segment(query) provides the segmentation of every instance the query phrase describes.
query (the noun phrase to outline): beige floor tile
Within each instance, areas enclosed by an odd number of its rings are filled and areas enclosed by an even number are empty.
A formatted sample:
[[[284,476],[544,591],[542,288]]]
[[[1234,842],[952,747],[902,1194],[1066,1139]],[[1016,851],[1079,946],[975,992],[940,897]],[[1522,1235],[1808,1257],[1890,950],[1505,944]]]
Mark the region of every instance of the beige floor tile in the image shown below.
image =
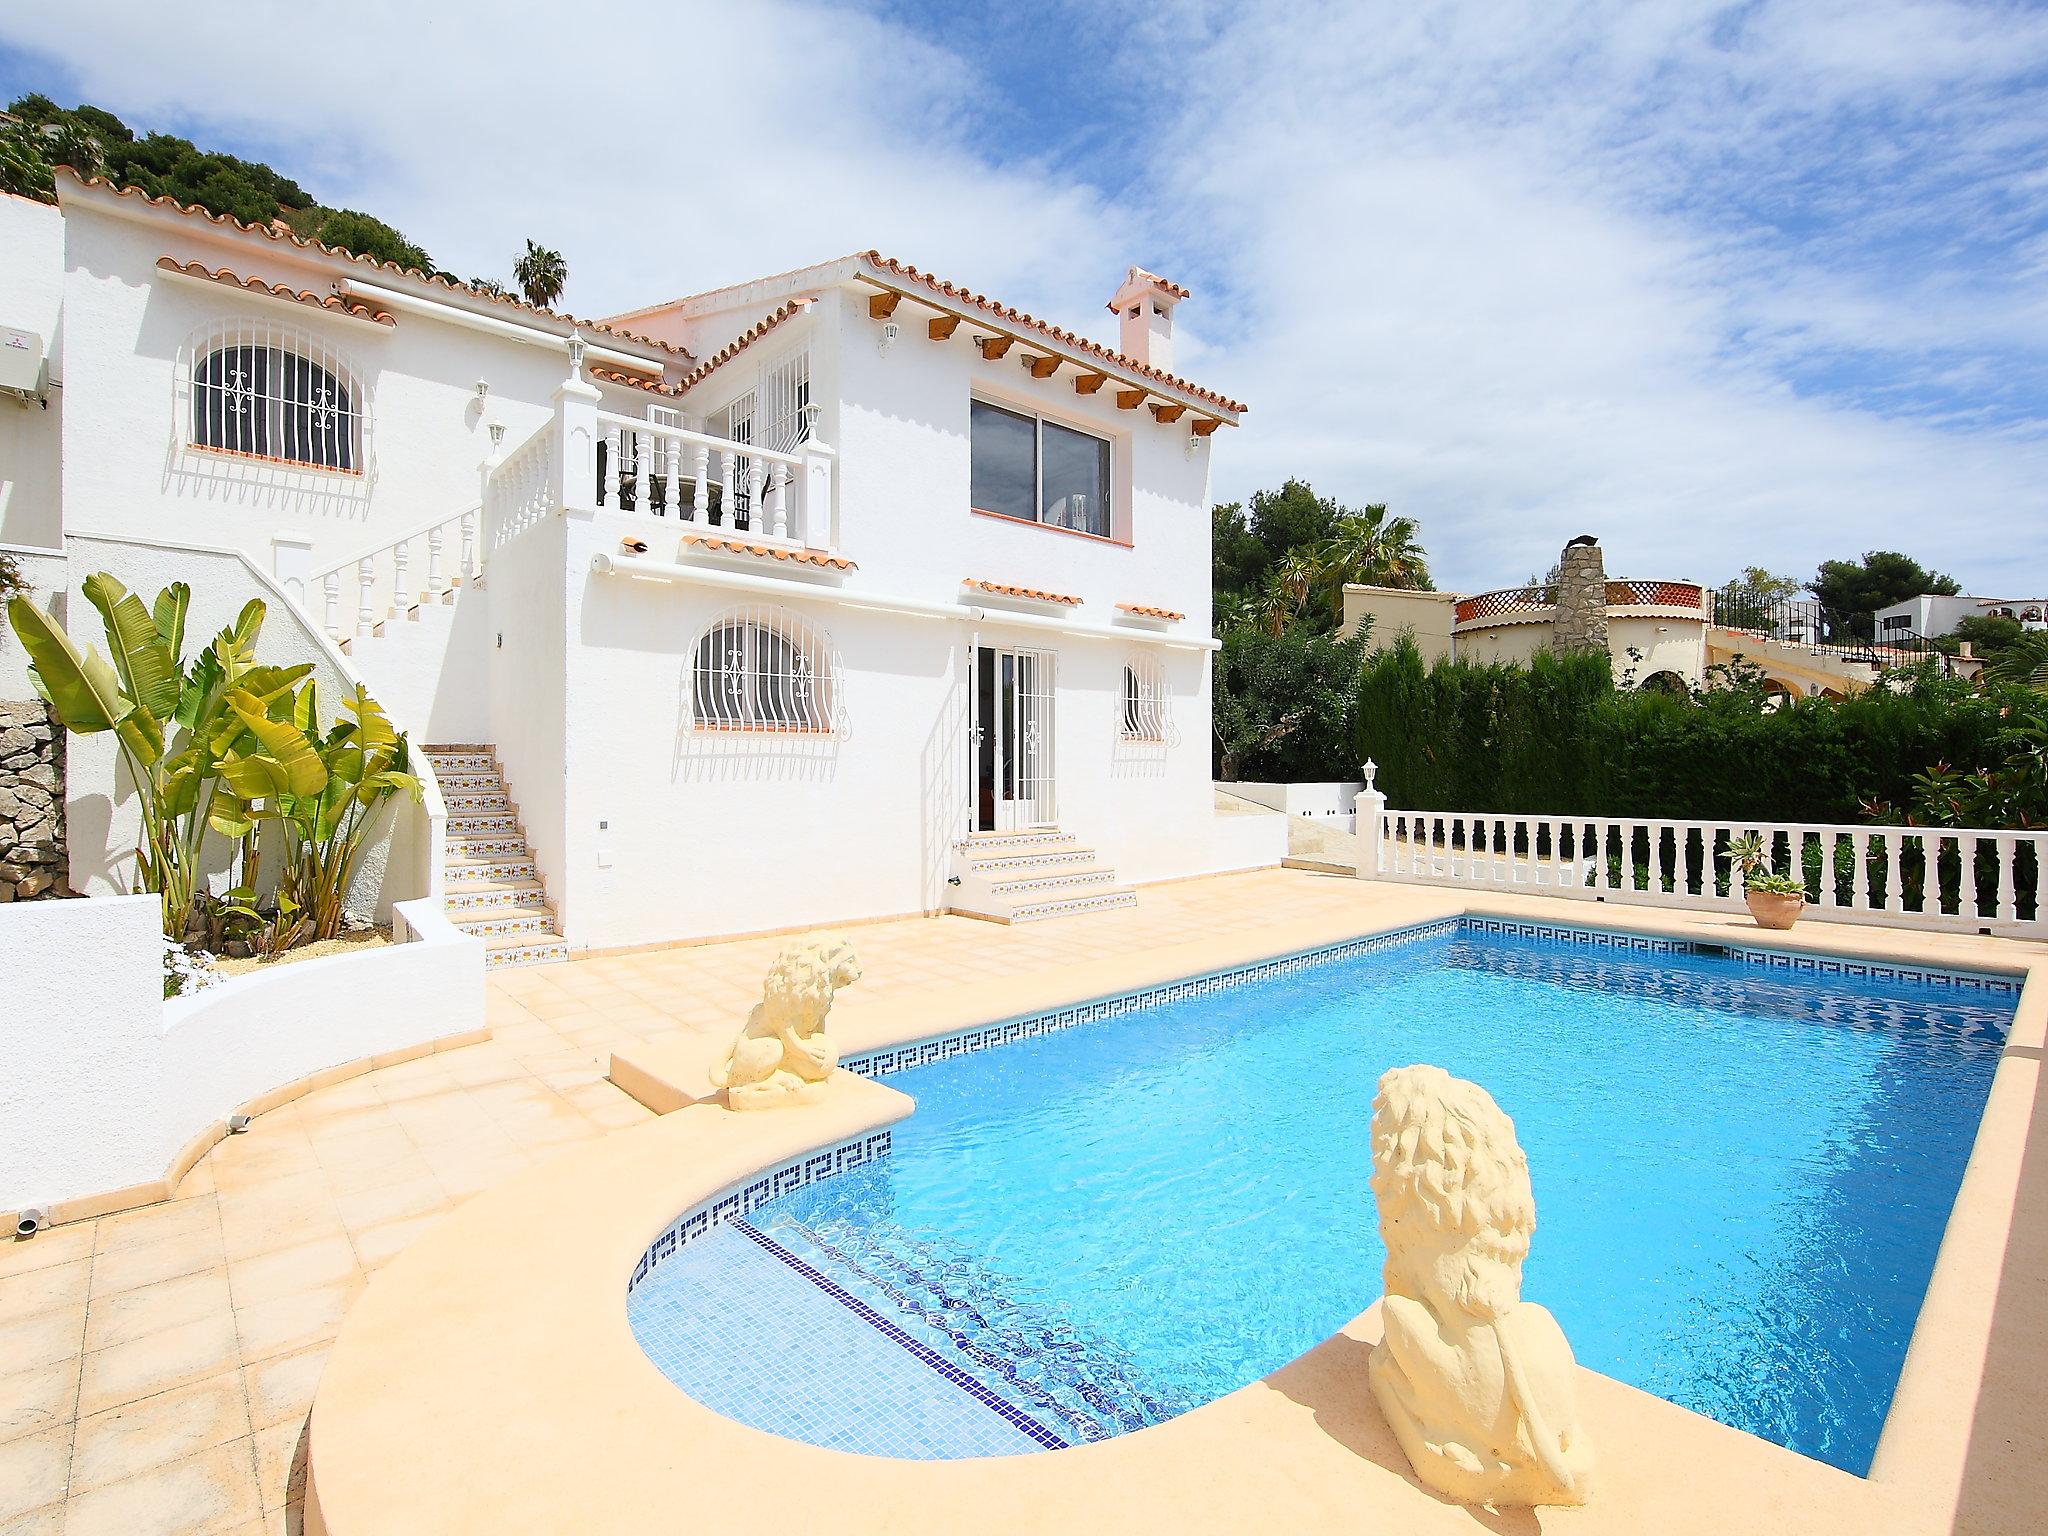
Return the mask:
[[[199,1381],[238,1363],[233,1315],[222,1313],[84,1356],[79,1411],[82,1418]]]
[[[191,1323],[211,1315],[224,1314],[231,1309],[226,1268],[222,1266],[95,1298],[88,1306],[84,1344],[88,1352],[131,1342],[165,1329]]]
[[[210,1536],[261,1517],[262,1509],[255,1481],[252,1443],[245,1438],[89,1491],[70,1502],[65,1536]]]
[[[354,1278],[359,1273],[352,1248],[345,1237],[326,1237],[229,1264],[229,1281],[235,1306],[239,1311],[283,1297]]]
[[[373,1272],[394,1258],[414,1241],[438,1224],[442,1213],[434,1212],[367,1227],[353,1233],[352,1240],[359,1262],[366,1273]]]
[[[94,1261],[91,1292],[94,1299],[221,1266],[225,1258],[221,1231],[204,1229],[178,1237],[134,1246],[120,1245],[98,1255]]]
[[[241,1371],[252,1424],[258,1432],[289,1419],[303,1419],[309,1411],[329,1351],[326,1344],[248,1365]]]
[[[79,1223],[48,1229],[29,1239],[0,1237],[0,1277],[12,1276],[88,1257],[93,1251],[97,1223]]]
[[[75,1417],[81,1360],[76,1354],[70,1357],[0,1375],[0,1442],[68,1423]]]
[[[104,1253],[118,1247],[135,1247],[217,1229],[219,1216],[217,1198],[212,1194],[187,1198],[182,1196],[173,1201],[143,1207],[103,1219],[98,1223],[97,1251]]]
[[[89,1257],[0,1278],[0,1326],[84,1302],[88,1292],[91,1263]]]
[[[79,1352],[84,1326],[84,1306],[73,1306],[46,1312],[0,1327],[0,1361],[6,1361],[12,1370],[24,1370],[58,1361]]]
[[[45,1506],[41,1509],[13,1519],[0,1520],[0,1536],[62,1536],[66,1506],[59,1503]]]
[[[531,1163],[530,1156],[501,1134],[502,1150],[472,1155],[459,1155],[452,1149],[447,1157],[430,1160],[437,1178],[454,1203],[495,1185]]]
[[[254,1362],[328,1342],[337,1334],[348,1310],[367,1282],[360,1273],[352,1271],[349,1277],[331,1285],[295,1292],[236,1311],[235,1324],[243,1361]]]
[[[149,1397],[77,1422],[70,1477],[72,1496],[248,1436],[251,1432],[240,1370],[230,1369],[186,1387]]]
[[[39,1433],[0,1443],[0,1520],[9,1520],[64,1499],[71,1451],[71,1426],[63,1425]]]
[[[353,1233],[360,1229],[404,1218],[435,1213],[447,1206],[448,1197],[437,1179],[430,1175],[338,1196],[336,1203],[346,1227]]]
[[[307,1440],[305,1419],[295,1417],[261,1431],[255,1436],[255,1464],[260,1501],[266,1511],[280,1510],[302,1502],[305,1488]]]

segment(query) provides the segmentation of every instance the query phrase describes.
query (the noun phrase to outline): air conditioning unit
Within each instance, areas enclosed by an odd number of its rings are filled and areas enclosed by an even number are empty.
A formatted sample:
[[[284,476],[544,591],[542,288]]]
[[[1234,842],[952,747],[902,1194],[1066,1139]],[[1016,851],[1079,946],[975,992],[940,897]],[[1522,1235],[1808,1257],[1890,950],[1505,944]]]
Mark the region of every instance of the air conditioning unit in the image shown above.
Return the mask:
[[[46,393],[47,379],[47,360],[41,336],[35,332],[0,325],[0,392],[13,396],[25,403],[30,400],[41,401]]]

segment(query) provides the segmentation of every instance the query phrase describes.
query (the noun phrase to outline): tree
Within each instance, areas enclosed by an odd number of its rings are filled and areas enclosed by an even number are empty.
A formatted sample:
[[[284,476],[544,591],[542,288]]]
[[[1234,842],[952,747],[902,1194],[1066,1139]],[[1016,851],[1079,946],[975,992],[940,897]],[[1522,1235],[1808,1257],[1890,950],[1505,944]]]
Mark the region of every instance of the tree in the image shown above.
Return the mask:
[[[1715,611],[1718,622],[1727,626],[1770,633],[1778,626],[1773,611],[1796,599],[1801,591],[1801,584],[1797,577],[1774,574],[1761,567],[1747,567],[1717,590]]]
[[[1342,639],[1295,625],[1274,636],[1248,626],[1228,632],[1216,657],[1213,713],[1216,776],[1223,779],[1322,780],[1348,778],[1351,772],[1351,714],[1366,653],[1366,634]]]
[[[1966,616],[1957,621],[1950,635],[1934,638],[1936,648],[1952,654],[1959,651],[1962,643],[1969,644],[1974,655],[1987,661],[1993,660],[2009,647],[2021,641],[2028,633],[2019,621],[1996,613]]]
[[[1824,608],[1846,625],[1850,633],[1861,639],[1872,639],[1876,630],[1871,616],[1882,609],[1922,594],[1958,595],[1962,589],[1952,578],[1926,569],[1915,560],[1897,551],[1870,551],[1858,561],[1838,560],[1823,562],[1809,588]]]
[[[1340,517],[1332,534],[1321,547],[1317,556],[1323,580],[1341,611],[1341,588],[1347,583],[1425,590],[1433,589],[1416,523],[1408,517],[1389,517],[1386,503],[1377,503]]]
[[[542,309],[550,308],[563,291],[568,277],[566,262],[559,252],[538,245],[529,238],[524,253],[514,265],[514,277],[528,302]]]
[[[472,278],[467,282],[470,289],[484,296],[501,299],[508,299],[512,297],[510,291],[501,283],[495,280],[482,278]]]
[[[424,250],[410,242],[396,229],[369,215],[353,210],[319,208],[311,211],[310,227],[300,231],[298,218],[292,221],[295,230],[318,242],[410,270],[432,271],[432,264]]]

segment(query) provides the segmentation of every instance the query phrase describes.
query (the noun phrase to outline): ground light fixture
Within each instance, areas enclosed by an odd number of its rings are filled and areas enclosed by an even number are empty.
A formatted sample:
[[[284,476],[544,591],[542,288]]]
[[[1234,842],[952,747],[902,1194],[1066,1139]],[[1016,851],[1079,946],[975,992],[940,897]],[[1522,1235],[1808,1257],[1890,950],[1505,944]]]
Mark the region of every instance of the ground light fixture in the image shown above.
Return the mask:
[[[232,1114],[227,1118],[226,1127],[229,1134],[241,1134],[247,1131],[251,1123],[251,1117],[247,1114],[238,1112]]]
[[[40,1206],[31,1206],[21,1210],[16,1221],[15,1234],[18,1239],[24,1239],[32,1237],[50,1225],[48,1209]]]

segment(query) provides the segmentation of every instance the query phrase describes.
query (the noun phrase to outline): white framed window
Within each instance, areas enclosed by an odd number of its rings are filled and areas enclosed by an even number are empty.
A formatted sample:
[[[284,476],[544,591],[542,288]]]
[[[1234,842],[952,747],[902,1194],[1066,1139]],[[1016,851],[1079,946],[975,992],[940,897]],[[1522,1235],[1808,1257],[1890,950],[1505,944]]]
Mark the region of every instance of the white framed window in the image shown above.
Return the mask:
[[[770,607],[743,607],[723,614],[700,635],[693,653],[690,690],[692,725],[701,730],[837,734],[843,727],[839,658],[826,634],[790,612]]]
[[[1168,741],[1169,728],[1164,667],[1155,657],[1132,657],[1122,667],[1122,698],[1120,738],[1128,742],[1163,744]]]
[[[366,387],[348,359],[301,327],[266,320],[229,318],[202,327],[182,347],[176,375],[182,441],[188,448],[235,457],[346,474],[366,474],[369,461],[369,414]]]
[[[1111,536],[1111,444],[1109,439],[1039,415],[977,399],[971,400],[971,504],[974,510],[1107,538]]]

